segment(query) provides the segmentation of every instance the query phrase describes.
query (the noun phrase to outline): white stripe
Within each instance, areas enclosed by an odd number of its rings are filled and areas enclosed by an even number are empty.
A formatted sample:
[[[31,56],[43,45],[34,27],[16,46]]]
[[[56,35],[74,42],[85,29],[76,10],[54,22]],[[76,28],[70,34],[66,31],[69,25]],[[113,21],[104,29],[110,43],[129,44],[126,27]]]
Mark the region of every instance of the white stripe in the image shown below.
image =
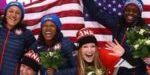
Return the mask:
[[[105,28],[103,25],[95,21],[86,21],[84,22],[85,26],[85,27],[92,28]]]
[[[100,35],[95,35],[97,40],[100,41],[112,41],[112,35],[102,35],[98,34]]]
[[[145,18],[150,18],[150,12],[142,12],[142,17]]]
[[[76,24],[83,24],[84,22],[84,18],[82,17],[62,17],[64,18],[60,18],[60,19],[63,25],[64,24],[69,24],[67,23]]]
[[[56,2],[58,0],[44,0],[43,2],[34,4],[29,6],[25,7],[25,9],[37,7],[43,6],[48,4]]]
[[[25,14],[25,16],[24,20],[27,20],[38,19],[42,17],[44,15],[52,13],[57,13],[63,11],[76,10],[82,11],[81,10],[81,8],[79,4],[75,3],[71,3],[69,4],[65,4],[60,6],[56,6],[49,9],[45,11],[34,13],[29,13]]]
[[[145,6],[146,5],[150,5],[150,0],[142,0]]]
[[[105,35],[99,34],[95,34],[96,39],[99,41],[112,41],[112,35]],[[76,34],[78,30],[62,30],[62,34],[63,32],[64,36],[71,37],[76,37]]]
[[[83,17],[62,17],[64,18],[60,18],[61,23],[64,24],[83,24],[84,20]],[[38,24],[30,26],[27,26],[28,29],[33,30],[39,28],[40,28],[41,23],[38,23]]]

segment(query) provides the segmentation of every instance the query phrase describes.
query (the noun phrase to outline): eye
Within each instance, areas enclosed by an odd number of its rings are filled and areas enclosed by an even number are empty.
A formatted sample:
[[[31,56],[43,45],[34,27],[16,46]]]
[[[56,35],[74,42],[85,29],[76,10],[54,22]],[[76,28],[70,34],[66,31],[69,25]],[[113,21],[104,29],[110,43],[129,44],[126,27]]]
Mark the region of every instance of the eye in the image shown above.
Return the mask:
[[[83,48],[87,48],[89,46],[83,45]]]
[[[16,14],[20,15],[21,13],[18,11],[16,11]]]
[[[8,10],[9,13],[13,13],[13,11],[12,10]]]
[[[97,46],[95,45],[90,46],[93,48],[94,48]]]

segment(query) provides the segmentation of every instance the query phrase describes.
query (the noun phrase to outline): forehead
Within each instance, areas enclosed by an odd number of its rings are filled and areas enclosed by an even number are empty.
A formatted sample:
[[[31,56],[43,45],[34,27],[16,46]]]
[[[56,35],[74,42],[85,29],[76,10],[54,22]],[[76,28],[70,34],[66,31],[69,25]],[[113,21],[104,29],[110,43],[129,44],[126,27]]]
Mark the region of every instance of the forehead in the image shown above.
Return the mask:
[[[83,44],[82,48],[84,46],[92,46],[97,44],[90,42],[89,43]]]
[[[21,12],[20,8],[16,6],[12,6],[7,9],[9,10],[13,10],[20,11]]]
[[[56,26],[55,25],[52,21],[48,20],[44,22],[43,26],[50,25]]]
[[[136,5],[137,4],[132,3],[128,4],[125,8],[126,9],[137,9],[138,11],[139,7]]]

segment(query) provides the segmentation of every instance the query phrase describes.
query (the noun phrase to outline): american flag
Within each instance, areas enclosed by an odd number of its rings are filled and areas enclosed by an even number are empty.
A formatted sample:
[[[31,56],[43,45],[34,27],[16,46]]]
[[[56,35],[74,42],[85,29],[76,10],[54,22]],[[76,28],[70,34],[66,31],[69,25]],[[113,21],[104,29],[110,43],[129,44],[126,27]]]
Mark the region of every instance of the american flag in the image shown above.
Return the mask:
[[[76,32],[80,29],[84,27],[88,27],[93,29],[96,37],[99,42],[99,45],[102,46],[104,45],[105,41],[110,41],[112,40],[112,36],[110,31],[105,27],[101,24],[91,19],[90,20],[90,15],[84,11],[83,10],[84,5],[82,4],[82,0],[0,0],[0,14],[2,14],[4,10],[5,5],[9,2],[12,1],[18,1],[24,4],[26,13],[25,14],[24,20],[27,24],[27,28],[31,30],[32,30],[36,37],[37,37],[38,32],[40,27],[40,22],[39,24],[40,19],[42,16],[47,14],[54,13],[58,14],[62,23],[62,31],[64,35],[70,38],[73,42],[76,40],[75,35],[76,37]],[[101,12],[108,12],[108,14],[111,14],[115,16],[119,16],[123,13],[121,11],[123,7],[125,0],[94,0],[97,5],[101,8]],[[144,4],[144,11],[142,14],[142,16],[147,24],[150,24],[150,0],[142,0]]]

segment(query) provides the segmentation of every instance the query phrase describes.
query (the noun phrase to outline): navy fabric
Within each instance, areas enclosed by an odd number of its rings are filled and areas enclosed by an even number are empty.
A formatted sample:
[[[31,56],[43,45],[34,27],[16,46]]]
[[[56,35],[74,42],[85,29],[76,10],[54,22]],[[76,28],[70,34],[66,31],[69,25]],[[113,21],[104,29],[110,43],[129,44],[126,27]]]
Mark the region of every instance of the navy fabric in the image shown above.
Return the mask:
[[[0,65],[0,75],[16,75],[16,74],[18,75],[19,73],[19,69],[20,61],[23,55],[30,46],[32,43],[36,41],[33,35],[32,36],[32,32],[26,29],[25,29],[21,35],[16,35],[15,30],[11,31],[10,31],[7,29],[3,27],[2,26],[1,24],[0,29],[0,54],[1,54],[0,58],[2,59],[2,63]],[[5,42],[6,40],[6,44],[5,49],[4,46],[4,40]],[[2,53],[2,49],[3,47],[4,49],[4,53]],[[8,35],[8,39],[6,36],[6,35]],[[5,39],[7,38],[7,40]]]

